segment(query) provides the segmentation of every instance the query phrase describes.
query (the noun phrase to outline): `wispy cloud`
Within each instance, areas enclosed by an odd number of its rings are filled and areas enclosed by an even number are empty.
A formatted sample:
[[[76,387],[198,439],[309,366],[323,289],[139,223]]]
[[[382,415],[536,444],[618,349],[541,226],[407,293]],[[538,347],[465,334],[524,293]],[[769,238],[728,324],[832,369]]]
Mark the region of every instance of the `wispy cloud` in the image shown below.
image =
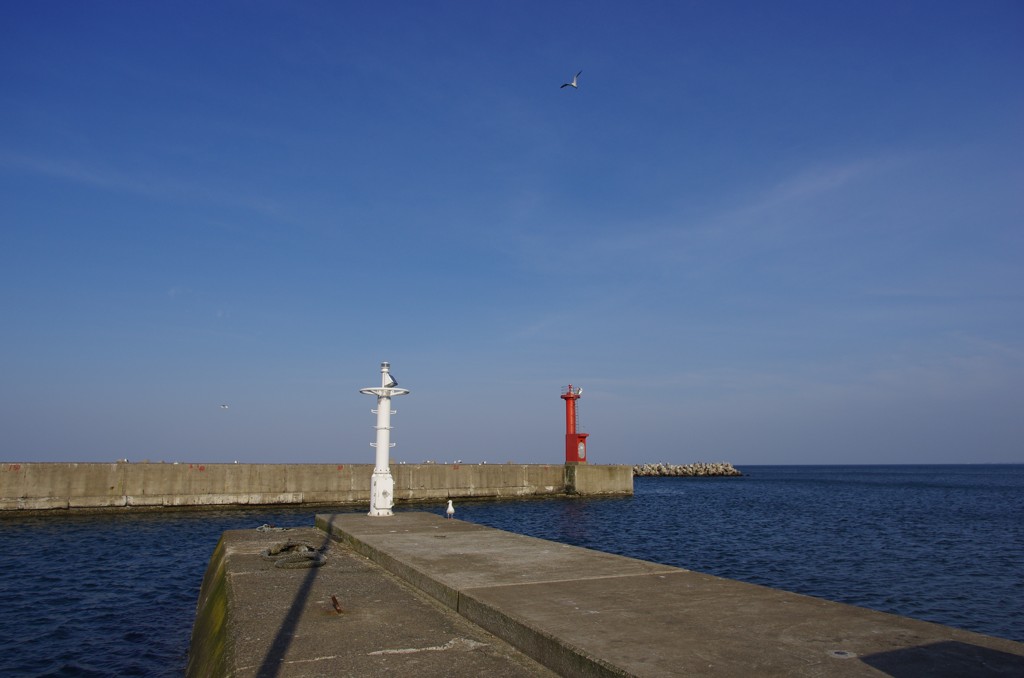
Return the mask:
[[[929,404],[979,401],[998,396],[1009,406],[1024,374],[1024,352],[1017,346],[976,337],[959,337],[942,346],[918,347],[901,351],[888,349],[854,358],[832,357],[777,369],[761,366],[748,368],[728,367],[689,369],[667,361],[662,363],[657,388],[682,396],[686,411],[716,412],[725,419],[730,411],[761,411],[786,412],[788,417],[796,419],[818,409],[855,412],[866,407],[883,410],[889,405],[912,402],[923,408]],[[651,386],[649,375],[590,377],[584,380],[589,388],[591,398],[618,401],[640,401]],[[679,408],[681,401],[678,397],[665,407]]]
[[[137,195],[157,200],[180,202],[200,201],[249,210],[270,216],[279,217],[282,211],[279,205],[267,198],[230,192],[216,191],[207,186],[163,176],[146,176],[99,165],[86,163],[73,158],[62,158],[4,152],[0,152],[0,169],[40,176],[107,191]]]
[[[664,242],[682,245],[728,243],[733,247],[750,242],[796,235],[803,229],[820,225],[818,218],[831,212],[833,206],[847,194],[860,188],[863,183],[877,178],[898,164],[898,158],[879,156],[810,165],[776,182],[754,189],[745,195],[734,196],[731,202],[735,205],[691,223],[679,222],[673,219],[662,227],[659,234]]]
[[[903,159],[895,155],[879,155],[809,165],[777,181],[765,183],[744,194],[733,195],[722,210],[697,217],[682,217],[677,203],[666,202],[661,215],[622,223],[609,223],[572,242],[581,259],[623,261],[630,258],[645,266],[702,258],[705,266],[710,259],[733,257],[751,243],[800,235],[800,231],[816,224],[814,217],[834,202],[859,189],[862,183],[877,179],[901,164]],[[520,245],[528,258],[544,257],[546,252],[562,253],[560,247],[552,247],[549,241],[563,236],[560,230],[552,229],[547,233],[533,233],[520,236]],[[601,223],[606,220],[600,215],[594,215],[594,222]]]
[[[111,190],[161,197],[168,192],[166,188],[160,192],[151,184],[118,172],[89,167],[73,159],[58,159],[8,153],[0,153],[0,166],[8,170],[63,180],[78,184]]]
[[[739,213],[757,213],[803,201],[812,200],[838,190],[863,177],[873,175],[893,164],[894,158],[864,158],[854,160],[808,167],[768,188],[760,197],[755,199]]]

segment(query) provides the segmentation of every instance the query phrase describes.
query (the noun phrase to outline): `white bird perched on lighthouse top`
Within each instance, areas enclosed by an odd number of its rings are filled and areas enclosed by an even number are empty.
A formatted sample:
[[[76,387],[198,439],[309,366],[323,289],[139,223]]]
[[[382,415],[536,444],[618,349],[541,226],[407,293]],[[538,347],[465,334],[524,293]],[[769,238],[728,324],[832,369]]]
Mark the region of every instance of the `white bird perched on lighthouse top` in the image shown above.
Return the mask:
[[[455,511],[452,500],[449,499],[447,503],[446,514],[446,519],[450,519],[454,517]]]
[[[560,88],[564,88],[568,86],[578,89],[578,78],[583,71],[578,71],[576,75],[573,78],[571,82],[566,83],[562,84]]]

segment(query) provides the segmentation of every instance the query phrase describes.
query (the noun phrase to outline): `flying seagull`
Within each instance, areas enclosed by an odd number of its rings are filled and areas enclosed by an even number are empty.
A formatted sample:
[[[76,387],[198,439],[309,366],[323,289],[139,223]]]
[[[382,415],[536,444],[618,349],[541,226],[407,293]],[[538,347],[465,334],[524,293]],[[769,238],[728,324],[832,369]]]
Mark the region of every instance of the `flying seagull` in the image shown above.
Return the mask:
[[[222,409],[228,409],[230,405],[226,404],[221,404],[220,407]]]
[[[560,88],[563,88],[569,86],[578,89],[578,78],[583,71],[579,71],[573,78],[571,82],[566,83],[562,84]]]

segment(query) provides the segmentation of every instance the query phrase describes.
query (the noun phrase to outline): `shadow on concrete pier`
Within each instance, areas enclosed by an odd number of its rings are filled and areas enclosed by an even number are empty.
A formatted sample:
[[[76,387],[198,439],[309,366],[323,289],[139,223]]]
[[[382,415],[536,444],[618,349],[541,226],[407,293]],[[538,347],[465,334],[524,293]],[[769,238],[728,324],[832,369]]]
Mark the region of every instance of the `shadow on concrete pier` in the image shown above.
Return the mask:
[[[889,651],[866,656],[861,658],[864,663],[894,678],[918,678],[925,676],[932,678],[963,678],[969,676],[1024,676],[1024,656],[960,641],[943,641],[932,644]]]
[[[319,573],[319,567],[310,567],[300,570],[305,574],[294,595],[291,606],[281,622],[277,632],[263,661],[256,672],[256,678],[277,678],[288,654],[288,650],[297,631],[304,611],[308,606],[310,594],[313,589],[313,584]],[[327,534],[323,534],[319,544],[315,547],[317,551],[322,553],[328,550],[331,540]]]

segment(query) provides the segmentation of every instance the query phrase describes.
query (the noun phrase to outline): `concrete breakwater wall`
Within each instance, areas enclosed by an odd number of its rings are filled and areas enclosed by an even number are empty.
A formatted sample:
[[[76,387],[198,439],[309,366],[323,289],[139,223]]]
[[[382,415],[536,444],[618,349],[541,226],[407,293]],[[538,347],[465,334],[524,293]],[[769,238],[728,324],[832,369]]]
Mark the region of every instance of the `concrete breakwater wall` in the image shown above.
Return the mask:
[[[724,462],[698,462],[693,464],[675,465],[664,463],[634,465],[633,470],[633,476],[666,476],[701,477],[742,476],[741,472],[734,468],[732,464]]]
[[[0,511],[248,505],[368,503],[372,464],[257,464],[117,463],[4,463],[0,463]],[[569,495],[632,495],[632,474],[628,466],[481,464],[393,464],[396,503],[452,498],[527,497]]]

